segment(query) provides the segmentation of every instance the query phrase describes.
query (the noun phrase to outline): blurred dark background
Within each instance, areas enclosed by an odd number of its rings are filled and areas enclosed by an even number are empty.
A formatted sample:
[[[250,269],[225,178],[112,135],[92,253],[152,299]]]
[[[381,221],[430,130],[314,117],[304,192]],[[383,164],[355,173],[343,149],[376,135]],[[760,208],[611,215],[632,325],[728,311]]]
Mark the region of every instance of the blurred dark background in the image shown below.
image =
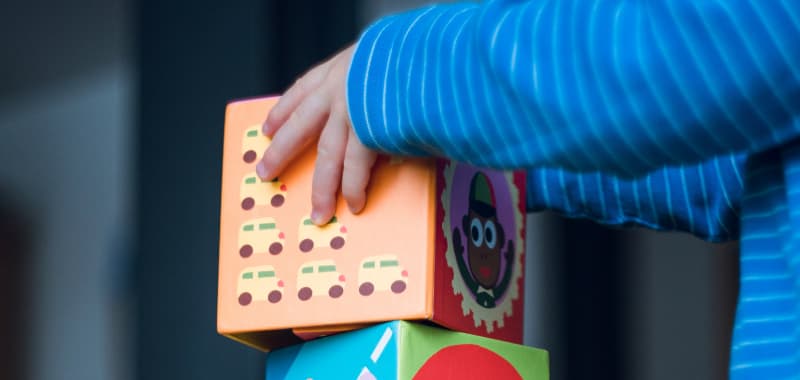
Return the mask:
[[[6,0],[0,4],[0,295],[1,379],[263,379],[264,354],[216,335],[217,242],[223,116],[227,100],[281,92],[302,72],[357,38],[359,29],[380,15],[424,4],[419,1],[237,1],[75,0]],[[683,234],[661,234],[640,230],[614,230],[545,213],[529,216],[529,227],[526,343],[551,350],[552,379],[725,379],[738,273],[736,244],[712,245]]]

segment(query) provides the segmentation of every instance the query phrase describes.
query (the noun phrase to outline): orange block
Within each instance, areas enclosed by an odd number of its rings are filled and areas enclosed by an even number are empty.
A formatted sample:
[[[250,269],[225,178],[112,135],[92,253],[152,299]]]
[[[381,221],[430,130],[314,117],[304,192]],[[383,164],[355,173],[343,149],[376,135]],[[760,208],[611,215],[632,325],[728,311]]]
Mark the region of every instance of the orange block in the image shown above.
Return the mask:
[[[295,343],[302,337],[314,337],[379,322],[394,320],[428,320],[451,329],[517,343],[522,341],[523,306],[525,173],[488,170],[441,159],[382,157],[374,168],[365,210],[359,215],[350,214],[343,199],[338,200],[336,216],[322,228],[309,222],[312,174],[317,150],[309,147],[278,179],[262,182],[255,173],[255,165],[271,141],[261,133],[261,126],[277,97],[235,101],[228,105],[225,122],[221,206],[218,312],[218,332],[264,351]]]

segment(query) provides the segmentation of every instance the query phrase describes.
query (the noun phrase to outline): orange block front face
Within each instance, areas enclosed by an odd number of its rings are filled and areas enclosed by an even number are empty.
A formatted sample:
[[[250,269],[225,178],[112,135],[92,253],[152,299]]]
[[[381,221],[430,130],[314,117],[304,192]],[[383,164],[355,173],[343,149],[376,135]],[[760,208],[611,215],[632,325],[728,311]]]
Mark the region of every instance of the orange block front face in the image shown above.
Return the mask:
[[[271,141],[261,133],[261,125],[277,98],[263,98],[230,103],[226,113],[221,206],[218,325],[220,333],[265,351],[294,342],[295,337],[315,336],[365,324],[393,320],[431,320],[452,329],[514,342],[522,340],[522,316],[524,248],[524,174],[484,170],[444,160],[382,157],[375,166],[364,212],[355,217],[340,198],[335,216],[325,227],[314,226],[309,219],[315,149],[309,148],[277,180],[260,181],[254,167]]]

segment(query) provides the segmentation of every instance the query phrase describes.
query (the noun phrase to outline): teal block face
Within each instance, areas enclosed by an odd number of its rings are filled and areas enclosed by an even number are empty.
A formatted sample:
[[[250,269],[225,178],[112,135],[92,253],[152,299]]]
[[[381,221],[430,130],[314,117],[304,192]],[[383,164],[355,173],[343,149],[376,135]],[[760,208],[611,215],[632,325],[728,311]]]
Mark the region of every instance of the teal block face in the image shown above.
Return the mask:
[[[355,379],[359,380],[392,379],[397,378],[398,352],[398,322],[389,322],[363,329],[315,340],[270,352],[267,357],[266,380],[322,380]]]

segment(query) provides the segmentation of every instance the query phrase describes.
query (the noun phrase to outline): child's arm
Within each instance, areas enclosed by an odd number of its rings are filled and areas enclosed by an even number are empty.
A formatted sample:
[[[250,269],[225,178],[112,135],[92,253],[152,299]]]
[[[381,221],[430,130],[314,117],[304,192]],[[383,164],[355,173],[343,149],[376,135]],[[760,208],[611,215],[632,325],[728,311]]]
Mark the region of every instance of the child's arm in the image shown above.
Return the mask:
[[[600,171],[626,177],[639,176],[666,165],[690,164],[731,152],[757,152],[799,136],[800,50],[795,48],[800,36],[800,3],[769,1],[616,0],[588,3],[576,0],[541,0],[528,2],[496,1],[482,5],[468,4],[441,5],[382,19],[362,34],[350,66],[350,49],[306,75],[277,117],[273,111],[265,131],[276,136],[261,165],[262,177],[276,176],[302,144],[315,139],[331,125],[334,133],[322,133],[320,148],[326,158],[315,174],[313,208],[321,215],[330,215],[340,179],[344,188],[360,190],[343,193],[350,206],[357,211],[364,203],[363,191],[374,156],[365,146],[396,153],[444,155],[480,165],[507,168],[559,167],[581,172]],[[342,116],[344,73],[348,65],[347,108],[359,139],[342,129],[349,119]],[[344,164],[344,156],[355,157]]]
[[[742,175],[746,156],[743,154],[719,156],[702,164],[658,169],[639,179],[629,180],[597,172],[580,174],[558,169],[537,169],[528,171],[527,192],[529,211],[552,210],[569,217],[585,217],[607,225],[639,225],[658,230],[674,230],[688,232],[700,238],[711,241],[724,241],[738,238],[740,225],[740,201],[743,191]]]
[[[396,153],[442,155],[484,166],[510,168],[557,167],[582,172],[599,171],[625,177],[638,177],[663,166],[695,163],[732,152],[757,152],[786,142],[800,135],[800,1],[770,1],[620,0],[587,2],[578,0],[540,0],[536,1],[493,1],[481,5],[461,4],[436,6],[382,19],[365,31],[353,56],[348,83],[348,98],[351,119],[359,137],[367,146]]]

